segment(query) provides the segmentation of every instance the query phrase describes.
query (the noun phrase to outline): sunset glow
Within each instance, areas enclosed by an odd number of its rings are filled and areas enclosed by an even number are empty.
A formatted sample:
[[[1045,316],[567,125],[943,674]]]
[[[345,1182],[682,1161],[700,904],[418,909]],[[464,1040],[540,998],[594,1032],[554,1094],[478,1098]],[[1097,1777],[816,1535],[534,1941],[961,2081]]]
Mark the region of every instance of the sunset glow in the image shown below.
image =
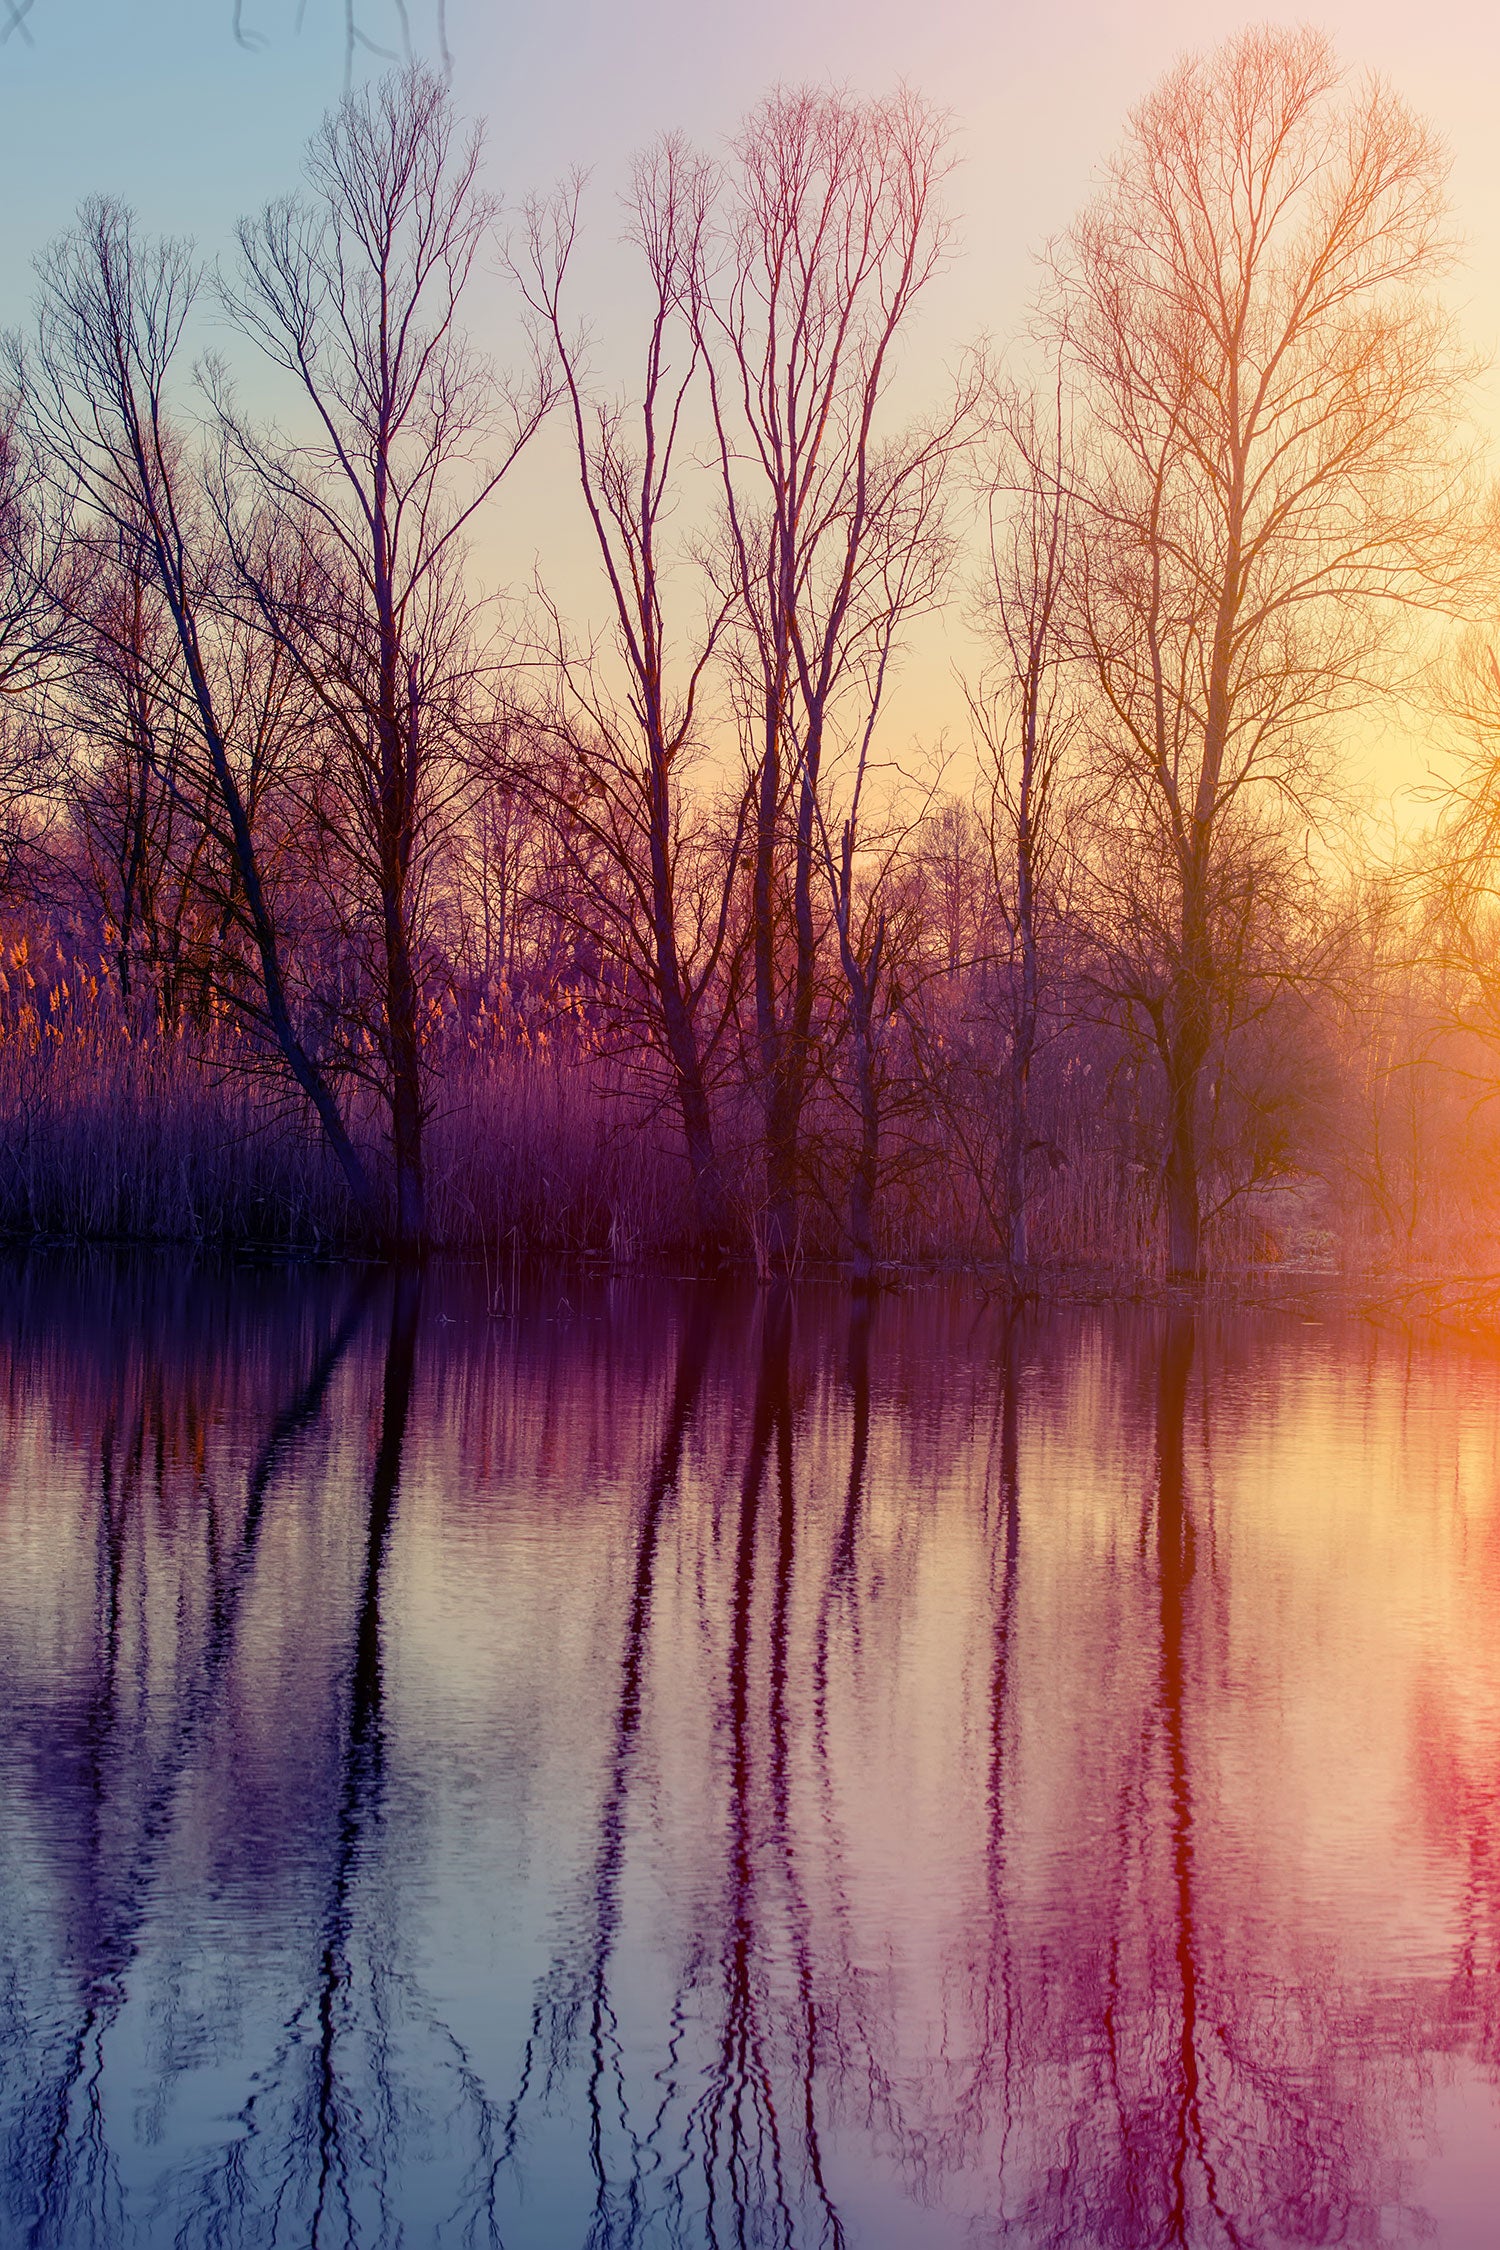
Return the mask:
[[[1313,22],[1208,7],[581,4],[527,11],[468,0],[0,0],[0,1688],[0,2246],[78,2250],[1490,2250],[1500,2203],[1500,714],[1500,19],[1344,1]]]

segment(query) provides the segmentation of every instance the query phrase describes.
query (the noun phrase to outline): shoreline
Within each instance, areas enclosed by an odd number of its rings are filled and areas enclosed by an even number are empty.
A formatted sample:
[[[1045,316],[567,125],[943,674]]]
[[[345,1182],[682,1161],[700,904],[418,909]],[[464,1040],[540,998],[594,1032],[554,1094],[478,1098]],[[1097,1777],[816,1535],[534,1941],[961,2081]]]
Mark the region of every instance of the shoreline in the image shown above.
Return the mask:
[[[531,1251],[497,1261],[481,1247],[462,1243],[434,1245],[418,1262],[428,1271],[467,1271],[495,1298],[532,1290],[554,1278],[586,1284],[640,1283],[711,1289],[833,1288],[878,1299],[946,1288],[966,1288],[985,1304],[1002,1308],[1008,1297],[1022,1315],[1077,1306],[1169,1311],[1298,1313],[1306,1317],[1384,1319],[1500,1343],[1500,1272],[1342,1270],[1329,1266],[1269,1264],[1210,1272],[1194,1287],[1122,1267],[1080,1266],[1042,1269],[1014,1294],[998,1262],[887,1264],[863,1285],[837,1261],[809,1259],[782,1277],[765,1277],[745,1258],[727,1258],[714,1269],[667,1256],[614,1259]],[[176,1259],[191,1267],[258,1270],[394,1269],[402,1262],[387,1251],[347,1243],[299,1245],[265,1240],[0,1233],[0,1259],[7,1263],[80,1259]]]

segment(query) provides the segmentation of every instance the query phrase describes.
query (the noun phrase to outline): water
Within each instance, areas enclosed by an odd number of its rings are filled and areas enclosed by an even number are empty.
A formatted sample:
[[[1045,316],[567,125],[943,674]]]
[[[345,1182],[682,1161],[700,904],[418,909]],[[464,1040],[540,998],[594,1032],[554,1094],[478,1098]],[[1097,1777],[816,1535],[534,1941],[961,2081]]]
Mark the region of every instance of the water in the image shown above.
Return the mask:
[[[481,1279],[442,1270],[400,1287],[378,1272],[189,1274],[163,1258],[16,1267],[0,1313],[0,2241],[37,2246],[800,2245],[1490,2244],[1500,2196],[1500,1368],[1478,1355],[1295,1318],[1070,1312],[1012,1327],[964,1294],[917,1293],[861,1313],[833,1289],[781,1303],[660,1285],[536,1287],[513,1320],[488,1318]]]

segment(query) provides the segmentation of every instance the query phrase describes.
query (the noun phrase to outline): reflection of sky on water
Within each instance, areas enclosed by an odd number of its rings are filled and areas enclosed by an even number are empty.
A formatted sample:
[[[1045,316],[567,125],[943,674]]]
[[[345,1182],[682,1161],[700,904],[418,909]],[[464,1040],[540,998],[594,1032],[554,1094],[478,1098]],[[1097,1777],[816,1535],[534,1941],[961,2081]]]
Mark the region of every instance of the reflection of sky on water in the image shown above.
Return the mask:
[[[462,1274],[171,1277],[159,1263],[20,1268],[0,1314],[0,1660],[10,1711],[0,1751],[0,2235],[33,2244],[781,2244],[1485,2242],[1500,2185],[1495,1734],[1500,1705],[1500,1376],[1486,1361],[1291,1320],[1070,1312],[1013,1326],[964,1297],[922,1292],[860,1312],[835,1292],[714,1298],[665,1285],[538,1291],[518,1322],[488,1322]]]

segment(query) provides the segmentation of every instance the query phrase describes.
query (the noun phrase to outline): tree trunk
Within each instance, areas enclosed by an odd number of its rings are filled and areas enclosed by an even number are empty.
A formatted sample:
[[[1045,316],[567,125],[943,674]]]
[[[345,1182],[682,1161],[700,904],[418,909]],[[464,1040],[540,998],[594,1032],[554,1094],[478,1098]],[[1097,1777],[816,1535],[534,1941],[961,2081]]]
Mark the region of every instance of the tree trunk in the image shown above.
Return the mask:
[[[674,1076],[693,1184],[700,1252],[706,1266],[717,1267],[726,1247],[726,1212],[724,1190],[715,1150],[711,1115],[694,1017],[684,986],[678,951],[669,832],[671,811],[665,751],[658,736],[651,749],[650,837],[653,935],[657,989],[662,1011],[664,1038]]]
[[[1179,1057],[1176,1068],[1169,1069],[1169,1122],[1165,1180],[1168,1218],[1168,1281],[1192,1286],[1199,1280],[1201,1268],[1201,1223],[1197,1159],[1196,1104],[1198,1069]]]
[[[376,1206],[364,1166],[354,1148],[330,1084],[295,1032],[281,972],[279,945],[263,891],[248,816],[228,762],[227,752],[211,714],[211,701],[193,649],[190,656],[190,668],[218,792],[230,824],[235,869],[245,897],[247,913],[258,955],[268,1023],[291,1074],[313,1107],[363,1218],[372,1219]]]
[[[1199,1158],[1198,1088],[1208,1048],[1208,1026],[1205,1008],[1194,979],[1180,975],[1176,1014],[1162,1047],[1168,1102],[1165,1178],[1168,1224],[1168,1281],[1193,1287],[1200,1280],[1202,1263]]]
[[[876,1263],[873,1221],[873,1212],[878,1179],[879,1119],[874,1063],[868,1024],[862,1020],[855,1025],[853,1040],[855,1073],[860,1115],[860,1136],[851,1176],[849,1204],[852,1268],[855,1287],[868,1288],[873,1278]]]
[[[812,883],[818,748],[815,732],[805,749],[794,843],[793,894],[794,959],[790,1005],[785,1017],[777,1017],[774,984],[770,995],[774,1027],[774,1058],[766,1106],[766,1248],[771,1271],[785,1272],[795,1258],[798,1220],[798,1172],[801,1118],[805,1101],[816,966],[816,936],[812,905]],[[770,948],[771,973],[774,979],[774,942]]]
[[[376,719],[380,764],[375,816],[385,962],[385,1005],[390,1077],[391,1145],[393,1172],[393,1242],[400,1258],[420,1254],[426,1227],[423,1175],[420,992],[412,945],[409,881],[423,744],[423,707],[415,661],[403,650],[392,588],[392,537],[388,521],[389,462],[381,449],[374,462],[374,597],[379,636]]]
[[[689,1035],[682,1061],[678,1061],[678,1049],[668,1029],[668,1039],[677,1079],[678,1097],[693,1184],[700,1251],[706,1265],[717,1267],[726,1249],[727,1216],[724,1190],[713,1138],[712,1119],[695,1040]]]
[[[1026,1189],[1029,1119],[1028,1086],[1029,1056],[1023,1060],[1013,1049],[1010,1113],[1007,1152],[1008,1171],[1006,1205],[1008,1225],[1007,1257],[1008,1276],[1013,1289],[1019,1289],[1024,1281],[1029,1259],[1028,1219]]]
[[[1014,1290],[1022,1287],[1029,1260],[1027,1197],[1027,1163],[1029,1144],[1029,1081],[1036,1041],[1039,1008],[1034,896],[1029,829],[1024,826],[1018,856],[1018,922],[1021,941],[1021,988],[1014,1022],[1010,1063],[1010,1109],[1008,1143],[1007,1213],[1009,1233],[1007,1252],[1009,1279]]]
[[[778,987],[774,889],[780,757],[768,747],[758,798],[753,898],[757,1031],[761,1071],[765,1200],[765,1260],[770,1273],[784,1273],[795,1259],[798,1217],[798,1159],[813,992],[813,951],[811,897],[813,808],[810,788],[804,777],[795,843],[794,894],[794,961],[790,1005],[784,1012]]]
[[[766,679],[765,737],[756,797],[755,843],[751,899],[757,1048],[762,1116],[765,1204],[765,1260],[770,1272],[784,1269],[795,1225],[792,1167],[788,1164],[782,1110],[782,1058],[776,977],[775,854],[780,792],[780,744],[779,695],[774,681]]]
[[[764,1246],[768,1272],[783,1275],[794,1261],[798,1218],[796,1164],[797,1118],[799,1107],[785,1082],[785,1061],[779,1058],[765,1113],[765,1201]]]
[[[386,902],[386,970],[394,1190],[394,1244],[399,1255],[409,1256],[421,1251],[425,1229],[425,1209],[420,1034],[417,985],[398,885]]]
[[[1208,840],[1203,831],[1183,870],[1181,944],[1162,1055],[1167,1082],[1168,1122],[1165,1176],[1168,1218],[1168,1279],[1175,1284],[1196,1285],[1202,1273],[1198,1088],[1210,1045],[1213,962],[1206,907]]]
[[[173,561],[173,547],[159,518],[154,512],[147,520],[158,579],[169,606],[218,795],[229,824],[234,871],[242,887],[250,929],[260,964],[267,1022],[293,1078],[314,1109],[363,1219],[373,1221],[375,1206],[368,1176],[345,1126],[334,1092],[321,1068],[296,1034],[282,976],[279,942],[263,887],[248,811],[234,775],[198,639],[197,625]]]
[[[878,1184],[880,1114],[874,1005],[885,935],[884,917],[880,920],[867,964],[859,962],[849,929],[852,839],[846,830],[843,890],[835,908],[849,1000],[850,1039],[860,1130],[848,1191],[852,1276],[856,1290],[870,1287],[875,1272],[874,1207]]]

